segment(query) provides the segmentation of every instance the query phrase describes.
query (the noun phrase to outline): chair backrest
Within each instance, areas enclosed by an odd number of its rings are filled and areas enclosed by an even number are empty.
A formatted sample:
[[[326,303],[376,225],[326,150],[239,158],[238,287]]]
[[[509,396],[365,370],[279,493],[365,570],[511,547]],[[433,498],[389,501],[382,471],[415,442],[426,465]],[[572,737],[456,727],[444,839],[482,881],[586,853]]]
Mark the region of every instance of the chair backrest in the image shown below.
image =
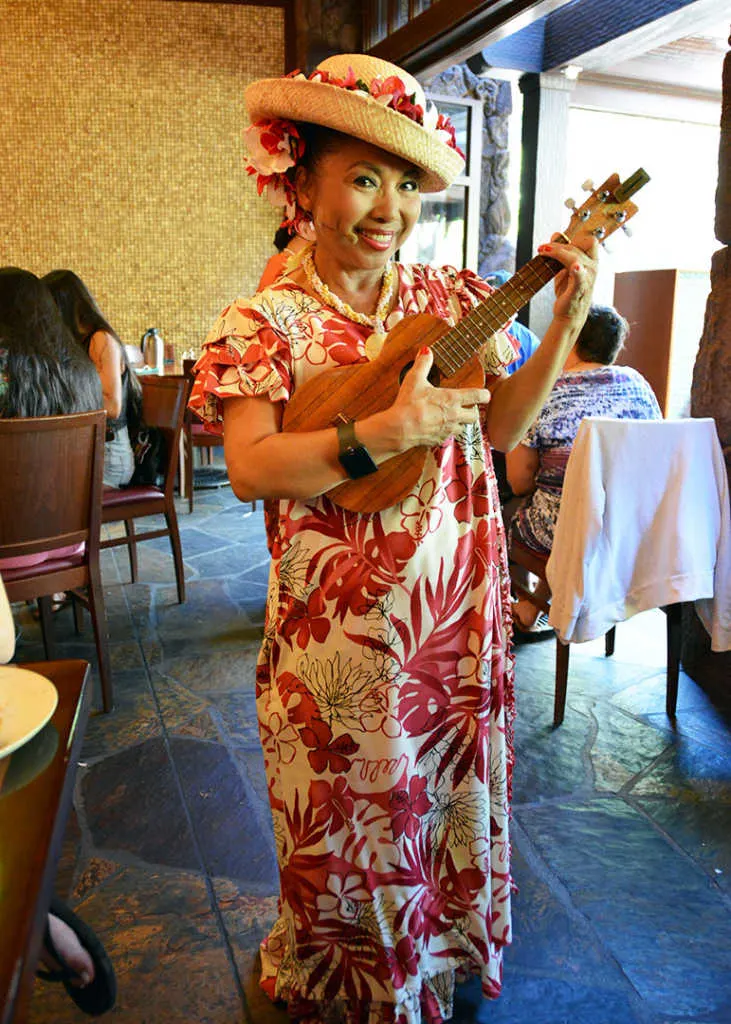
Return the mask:
[[[722,453],[713,419],[693,419],[658,421],[622,420],[595,417],[582,420],[567,466],[553,546],[546,573],[552,592],[551,622],[564,639],[586,640],[602,634],[609,626],[639,611],[681,601],[712,597],[720,538],[728,529],[728,486]]]
[[[15,558],[84,542],[92,556],[98,549],[100,528],[105,426],[104,409],[91,412],[62,416],[14,419],[0,419],[0,465],[2,469],[2,484],[0,488],[0,558]]]
[[[146,425],[158,429],[164,437],[166,450],[165,461],[164,488],[167,498],[172,496],[179,455],[179,443],[185,409],[188,385],[184,377],[179,375],[167,376],[147,375],[142,378],[143,418]]]
[[[191,370],[195,364],[196,360],[188,358],[182,360],[182,367],[183,375],[186,381],[186,406],[184,416],[184,424],[187,431],[195,421],[197,423],[197,417],[194,417],[187,404],[193,385],[195,377]]]

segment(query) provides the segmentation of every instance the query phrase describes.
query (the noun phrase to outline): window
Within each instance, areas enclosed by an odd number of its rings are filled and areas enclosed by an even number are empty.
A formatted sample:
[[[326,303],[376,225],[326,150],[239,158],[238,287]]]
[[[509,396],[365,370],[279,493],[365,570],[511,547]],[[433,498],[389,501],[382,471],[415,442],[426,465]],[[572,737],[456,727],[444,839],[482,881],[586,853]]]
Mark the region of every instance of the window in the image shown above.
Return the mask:
[[[465,172],[447,189],[439,193],[425,193],[422,198],[422,213],[418,224],[400,251],[400,259],[407,263],[451,264],[460,269],[468,267],[476,271],[478,263],[482,116],[482,103],[477,99],[430,96],[440,112],[450,117],[455,128],[458,147],[466,154]]]

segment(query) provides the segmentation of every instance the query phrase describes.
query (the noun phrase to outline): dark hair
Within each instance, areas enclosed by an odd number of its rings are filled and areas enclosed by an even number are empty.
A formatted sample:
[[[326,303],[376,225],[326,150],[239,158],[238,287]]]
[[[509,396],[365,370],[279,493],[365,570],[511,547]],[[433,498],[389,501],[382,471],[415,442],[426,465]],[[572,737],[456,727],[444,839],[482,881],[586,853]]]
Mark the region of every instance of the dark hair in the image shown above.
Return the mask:
[[[293,236],[289,228],[287,227],[280,226],[275,233],[273,243],[274,247],[281,253],[286,249]]]
[[[119,337],[102,313],[90,291],[84,283],[73,271],[58,269],[50,272],[42,279],[49,289],[65,323],[78,345],[88,354],[91,338],[98,331],[103,331],[113,337],[119,346],[128,381],[128,402],[127,417],[132,426],[138,422],[141,414],[142,398],[140,383],[135,373],[131,371],[126,351]]]
[[[587,362],[593,362],[609,365],[615,361],[625,342],[630,330],[628,322],[617,310],[610,306],[591,305],[586,321],[579,334],[576,343],[576,350],[581,359]]]
[[[0,415],[7,417],[29,417],[70,414],[103,408],[101,384],[93,363],[74,342],[66,328],[48,288],[33,273],[14,267],[0,268],[0,341],[7,384],[0,405]]]
[[[352,137],[333,129],[320,125],[307,122],[298,122],[297,127],[305,145],[304,153],[297,165],[303,167],[309,174],[313,171],[321,157],[338,149]]]
[[[91,336],[99,330],[112,335],[121,346],[121,342],[117,335],[101,312],[95,300],[82,280],[71,270],[54,270],[47,274],[42,279],[51,292],[65,323],[75,340],[88,351]]]

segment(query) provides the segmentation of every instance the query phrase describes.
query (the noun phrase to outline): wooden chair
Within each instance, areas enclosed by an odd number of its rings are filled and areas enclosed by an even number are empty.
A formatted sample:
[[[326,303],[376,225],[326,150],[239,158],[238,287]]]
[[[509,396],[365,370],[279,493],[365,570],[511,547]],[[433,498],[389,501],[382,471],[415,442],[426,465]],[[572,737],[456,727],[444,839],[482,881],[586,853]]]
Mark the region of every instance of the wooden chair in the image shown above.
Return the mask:
[[[550,588],[546,576],[546,567],[549,556],[540,554],[517,540],[511,540],[509,548],[509,561],[511,573],[511,589],[517,596],[528,600],[541,612],[550,613]],[[569,665],[570,645],[562,643],[557,636],[555,655],[555,683],[553,728],[560,726],[564,719]],[[542,581],[549,590],[549,599],[543,600],[526,587],[513,570],[517,565]],[[614,652],[616,627],[613,626],[605,635],[605,656],[610,657]],[[677,696],[677,681],[678,673],[676,666],[673,706],[672,714],[674,715]]]
[[[162,488],[154,485],[122,488],[104,488],[102,499],[102,523],[123,521],[125,526],[125,536],[101,540],[102,549],[123,545],[128,547],[132,582],[138,579],[137,541],[169,536],[173,555],[179,604],[185,601],[185,583],[181,544],[174,500],[174,490],[187,387],[185,380],[179,376],[164,376],[150,375],[142,378],[143,415],[145,424],[160,431],[165,440],[164,479]],[[166,527],[139,533],[135,531],[135,520],[160,513],[165,517]]]
[[[74,415],[19,419],[0,419],[0,464],[3,468],[3,485],[0,489],[0,558],[17,560],[48,553],[45,561],[1,569],[9,601],[39,600],[46,658],[52,659],[52,635],[51,594],[85,588],[95,636],[104,712],[112,711],[113,697],[105,610],[99,563],[99,547],[105,426],[104,410]],[[83,546],[78,553],[59,554],[59,550]]]
[[[212,463],[212,453],[214,448],[222,444],[221,437],[209,433],[186,406],[183,429],[184,445],[184,483],[185,495],[188,501],[189,512],[193,512],[194,496],[194,458],[196,449],[206,453],[208,464]],[[183,359],[183,373],[187,384],[186,402],[193,384],[194,378],[191,368],[196,364],[194,359]]]

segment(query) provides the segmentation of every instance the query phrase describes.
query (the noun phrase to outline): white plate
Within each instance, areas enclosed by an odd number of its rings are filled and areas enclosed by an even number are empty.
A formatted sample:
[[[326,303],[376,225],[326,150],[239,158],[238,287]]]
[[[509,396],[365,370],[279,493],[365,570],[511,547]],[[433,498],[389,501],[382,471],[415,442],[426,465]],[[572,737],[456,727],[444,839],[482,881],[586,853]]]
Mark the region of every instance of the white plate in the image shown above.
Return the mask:
[[[24,744],[39,732],[54,713],[58,702],[58,694],[54,685],[47,679],[39,674],[14,665],[0,666],[0,758],[5,757]]]

